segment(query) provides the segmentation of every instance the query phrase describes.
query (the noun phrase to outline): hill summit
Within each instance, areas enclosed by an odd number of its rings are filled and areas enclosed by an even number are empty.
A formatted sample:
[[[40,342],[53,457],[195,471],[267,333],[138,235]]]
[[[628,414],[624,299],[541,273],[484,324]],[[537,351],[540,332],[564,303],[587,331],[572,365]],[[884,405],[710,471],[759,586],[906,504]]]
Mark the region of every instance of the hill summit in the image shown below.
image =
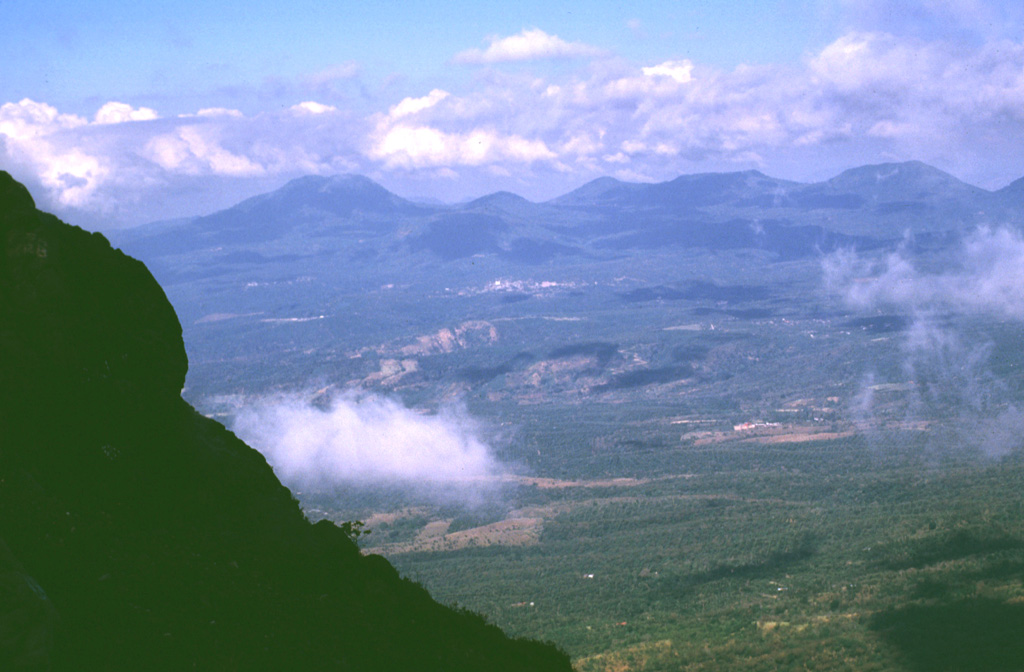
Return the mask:
[[[549,645],[511,639],[477,615],[437,605],[422,587],[401,578],[383,557],[363,555],[343,530],[329,522],[310,524],[262,457],[219,424],[200,415],[179,396],[187,368],[180,324],[164,293],[143,264],[112,248],[102,235],[86,233],[36,209],[27,189],[0,171],[0,506],[0,669],[109,670],[570,670],[567,657]]]

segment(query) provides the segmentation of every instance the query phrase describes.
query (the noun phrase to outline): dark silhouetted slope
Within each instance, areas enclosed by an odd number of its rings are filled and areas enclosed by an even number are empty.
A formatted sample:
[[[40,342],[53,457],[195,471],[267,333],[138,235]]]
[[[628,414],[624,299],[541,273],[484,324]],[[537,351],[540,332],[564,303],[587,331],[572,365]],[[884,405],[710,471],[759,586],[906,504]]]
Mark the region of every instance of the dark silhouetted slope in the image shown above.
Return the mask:
[[[551,646],[510,639],[476,615],[439,606],[420,586],[400,578],[383,557],[361,555],[354,543],[331,523],[310,524],[262,457],[219,424],[196,413],[179,395],[188,368],[178,321],[163,292],[142,264],[111,248],[104,237],[65,224],[37,210],[25,188],[0,171],[0,499],[0,669],[111,670],[570,670],[567,658]]]

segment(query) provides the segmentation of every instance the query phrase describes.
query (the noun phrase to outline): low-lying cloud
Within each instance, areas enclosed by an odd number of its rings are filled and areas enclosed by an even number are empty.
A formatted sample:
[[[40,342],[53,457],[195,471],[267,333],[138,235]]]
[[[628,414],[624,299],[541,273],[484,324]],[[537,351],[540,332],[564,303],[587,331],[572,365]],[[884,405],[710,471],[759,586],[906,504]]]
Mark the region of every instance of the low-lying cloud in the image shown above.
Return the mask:
[[[292,393],[259,398],[238,412],[232,428],[237,435],[262,453],[283,483],[293,489],[329,492],[354,487],[396,488],[440,502],[477,503],[492,489],[505,469],[482,437],[484,428],[461,407],[449,406],[430,416],[411,410],[395,400],[379,396],[339,393],[325,399],[309,394]]]
[[[908,330],[903,346],[904,374],[913,384],[909,398],[908,414],[913,418],[940,419],[945,422],[944,437],[951,437],[956,445],[973,447],[988,457],[1002,457],[1023,445],[1019,430],[1023,414],[1004,381],[994,374],[991,365],[992,344],[983,337],[969,338],[951,328],[942,326],[925,316],[919,316]]]
[[[982,227],[966,237],[951,267],[931,272],[917,267],[905,248],[893,252],[879,262],[865,261],[849,250],[827,257],[824,266],[826,283],[851,306],[860,309],[891,309],[914,314],[942,311],[983,314],[1015,320],[1024,320],[1024,294],[1021,290],[1024,279],[1024,238],[1014,230]]]
[[[982,227],[966,236],[950,258],[931,259],[929,269],[904,246],[880,260],[865,259],[848,250],[828,256],[823,265],[826,287],[856,310],[896,312],[912,318],[901,344],[902,374],[910,386],[906,398],[906,420],[945,420],[944,434],[960,445],[977,448],[982,454],[998,458],[1022,447],[1019,428],[1024,415],[1011,389],[994,371],[990,363],[994,345],[986,334],[954,328],[960,316],[970,315],[1024,323],[1024,296],[1020,290],[1024,272],[1024,239],[1018,231]],[[867,371],[851,409],[852,418],[864,429],[875,428],[876,373]]]

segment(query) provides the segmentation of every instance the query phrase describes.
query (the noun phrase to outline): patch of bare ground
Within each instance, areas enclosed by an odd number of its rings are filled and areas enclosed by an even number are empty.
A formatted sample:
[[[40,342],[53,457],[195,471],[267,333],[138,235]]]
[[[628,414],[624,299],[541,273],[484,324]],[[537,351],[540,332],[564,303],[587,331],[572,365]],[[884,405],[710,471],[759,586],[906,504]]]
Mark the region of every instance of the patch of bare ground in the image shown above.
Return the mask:
[[[539,517],[524,518],[512,517],[497,522],[469,529],[447,533],[451,520],[434,521],[426,525],[411,542],[383,545],[372,550],[383,555],[394,555],[413,552],[449,551],[463,548],[498,545],[509,546],[524,546],[538,544],[543,527],[543,518]]]
[[[770,444],[787,443],[798,443],[812,441],[821,441],[834,440],[853,436],[856,432],[850,430],[837,432],[801,432],[767,435],[769,436],[754,437],[743,440],[746,442]]]
[[[650,641],[578,659],[574,663],[574,669],[583,672],[629,672],[645,670],[649,666],[662,665],[668,662],[676,662],[677,655],[672,640]],[[609,628],[626,626],[626,622],[609,624]]]
[[[565,500],[544,505],[525,507],[510,512],[506,518],[500,521],[468,529],[448,532],[453,519],[441,519],[430,521],[419,530],[412,541],[383,544],[369,547],[363,551],[387,556],[415,552],[445,552],[464,548],[500,545],[507,546],[526,546],[538,544],[545,522],[576,508],[601,504],[651,502],[673,500],[719,500],[749,503],[787,504],[787,500],[772,498],[754,498],[731,494],[688,493],[656,496],[620,495],[604,497],[590,497],[578,500]],[[366,519],[367,527],[424,513],[422,509],[410,508],[395,512],[374,514]],[[582,482],[588,484],[636,480],[641,485],[640,479],[608,479]],[[689,473],[662,478],[690,478]],[[554,485],[550,487],[574,487]]]
[[[366,526],[371,529],[384,523],[391,524],[400,519],[421,515],[429,515],[429,509],[421,507],[409,507],[401,509],[387,512],[378,512],[366,517],[363,521]]]
[[[534,486],[542,489],[561,488],[585,488],[608,487],[631,487],[643,485],[649,483],[655,479],[640,479],[628,477],[601,479],[579,480],[570,480],[540,477],[512,475],[504,478],[503,480],[514,482],[521,485]]]
[[[524,370],[511,373],[507,377],[507,386],[511,389],[519,391],[516,396],[528,400],[535,394],[540,391],[546,398],[554,391],[589,389],[597,385],[607,383],[607,379],[599,373],[600,368],[597,356],[587,355],[576,355],[559,358],[543,360],[535,363]]]
[[[718,443],[739,441],[745,443],[777,444],[835,440],[855,435],[857,431],[851,427],[834,431],[821,425],[800,425],[790,424],[756,425],[752,423],[746,423],[730,431],[710,431],[689,433],[686,437],[692,440],[694,446],[704,446]]]

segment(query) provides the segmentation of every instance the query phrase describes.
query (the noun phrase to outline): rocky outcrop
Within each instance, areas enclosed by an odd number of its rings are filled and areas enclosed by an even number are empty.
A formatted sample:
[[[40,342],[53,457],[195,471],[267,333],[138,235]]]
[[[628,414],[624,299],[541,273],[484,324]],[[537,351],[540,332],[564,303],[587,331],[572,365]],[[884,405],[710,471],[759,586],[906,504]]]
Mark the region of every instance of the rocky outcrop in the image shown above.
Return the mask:
[[[220,670],[570,670],[568,659],[552,646],[511,639],[476,615],[439,606],[420,586],[400,578],[384,558],[362,555],[342,530],[325,521],[312,526],[261,456],[217,423],[198,414],[180,396],[187,366],[179,323],[165,295],[142,264],[111,248],[104,236],[72,227],[37,209],[25,188],[0,171],[0,455],[0,669],[114,670],[197,669]]]

